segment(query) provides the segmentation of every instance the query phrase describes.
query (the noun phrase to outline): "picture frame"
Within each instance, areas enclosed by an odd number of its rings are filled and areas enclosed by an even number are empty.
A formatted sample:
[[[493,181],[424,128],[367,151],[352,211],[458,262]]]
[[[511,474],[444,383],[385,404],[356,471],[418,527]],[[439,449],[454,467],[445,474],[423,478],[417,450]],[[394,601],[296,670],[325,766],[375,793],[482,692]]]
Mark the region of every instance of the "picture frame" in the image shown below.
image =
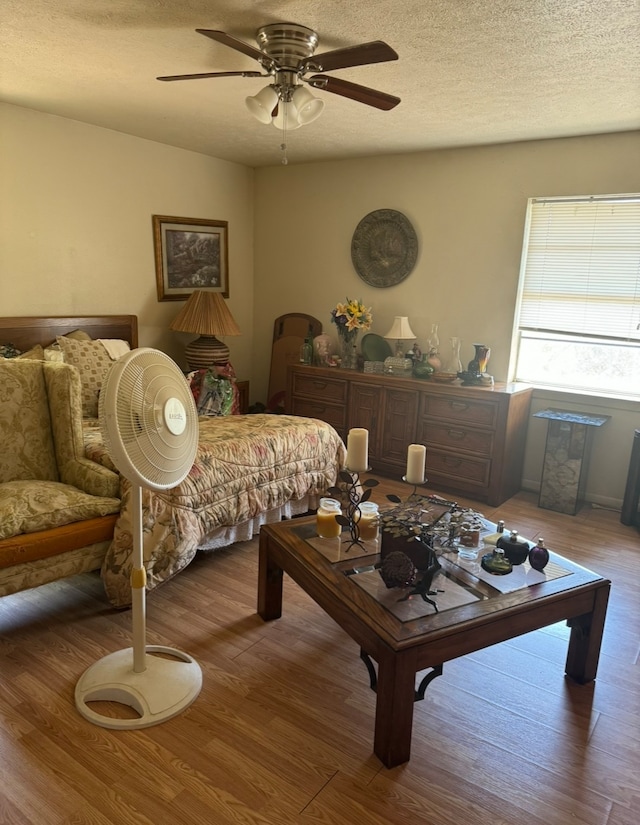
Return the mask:
[[[228,240],[228,221],[153,215],[153,235],[158,301],[186,300],[195,289],[221,293],[225,299],[229,297]]]

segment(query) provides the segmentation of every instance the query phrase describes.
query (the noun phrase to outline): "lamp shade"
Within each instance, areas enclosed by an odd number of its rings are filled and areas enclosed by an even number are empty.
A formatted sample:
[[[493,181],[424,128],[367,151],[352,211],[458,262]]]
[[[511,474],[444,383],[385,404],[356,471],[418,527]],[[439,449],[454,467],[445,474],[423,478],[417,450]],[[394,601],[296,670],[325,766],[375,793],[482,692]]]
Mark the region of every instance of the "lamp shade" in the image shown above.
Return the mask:
[[[395,340],[402,340],[415,339],[416,337],[411,328],[409,322],[408,317],[404,316],[395,316],[391,329],[382,337]]]
[[[324,107],[324,102],[314,97],[306,87],[300,85],[293,94],[292,100],[297,110],[299,122],[304,125],[313,122],[321,113]]]
[[[298,112],[296,106],[293,102],[286,102],[280,101],[277,113],[271,122],[277,129],[291,131],[300,127],[302,124],[298,117]]]
[[[269,124],[272,119],[272,113],[278,101],[278,96],[273,86],[268,85],[254,96],[248,96],[245,100],[247,107],[251,113],[256,119],[265,124]]]
[[[185,305],[170,325],[170,329],[175,331],[200,334],[199,338],[187,345],[185,352],[187,363],[191,369],[207,368],[213,364],[227,363],[229,359],[229,349],[225,344],[217,339],[216,335],[229,336],[241,335],[241,333],[221,293],[195,290],[190,296]]]

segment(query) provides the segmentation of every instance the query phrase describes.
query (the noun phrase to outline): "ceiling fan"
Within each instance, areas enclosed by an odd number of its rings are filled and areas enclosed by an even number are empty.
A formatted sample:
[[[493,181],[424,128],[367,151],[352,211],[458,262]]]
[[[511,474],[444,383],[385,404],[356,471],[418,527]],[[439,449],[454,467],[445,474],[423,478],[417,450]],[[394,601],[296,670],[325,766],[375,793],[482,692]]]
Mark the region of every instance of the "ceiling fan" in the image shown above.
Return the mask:
[[[324,72],[399,59],[397,53],[383,41],[375,41],[315,54],[319,41],[317,33],[308,27],[291,23],[274,23],[259,28],[256,33],[257,48],[222,31],[196,28],[196,32],[252,58],[260,64],[262,71],[232,71],[163,76],[156,79],[166,81],[238,76],[245,77],[271,77],[273,81],[254,96],[246,98],[247,105],[252,114],[263,123],[273,123],[277,128],[292,129],[313,121],[321,113],[324,103],[313,96],[303,84],[383,110],[390,110],[400,103],[400,98],[371,88],[324,74]]]

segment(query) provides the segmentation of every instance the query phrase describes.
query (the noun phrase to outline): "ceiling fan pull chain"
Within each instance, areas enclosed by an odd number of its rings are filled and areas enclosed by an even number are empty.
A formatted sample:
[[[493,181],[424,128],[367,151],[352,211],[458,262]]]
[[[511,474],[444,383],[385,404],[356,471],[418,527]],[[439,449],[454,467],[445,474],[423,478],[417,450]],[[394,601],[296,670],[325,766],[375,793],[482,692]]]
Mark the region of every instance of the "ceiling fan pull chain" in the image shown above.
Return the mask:
[[[283,105],[282,134],[282,142],[280,147],[282,152],[282,157],[281,161],[282,165],[288,165],[287,149],[287,145],[286,141],[287,137],[287,123],[288,107]]]

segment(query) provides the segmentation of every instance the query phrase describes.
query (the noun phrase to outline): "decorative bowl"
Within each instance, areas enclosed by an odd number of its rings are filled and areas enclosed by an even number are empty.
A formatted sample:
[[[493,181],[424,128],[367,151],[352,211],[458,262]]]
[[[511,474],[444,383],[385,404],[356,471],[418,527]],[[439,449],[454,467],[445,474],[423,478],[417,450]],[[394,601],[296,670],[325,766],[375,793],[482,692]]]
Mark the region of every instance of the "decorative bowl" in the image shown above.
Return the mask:
[[[458,378],[457,373],[438,372],[434,372],[431,376],[431,380],[442,383],[448,383],[452,382]]]

